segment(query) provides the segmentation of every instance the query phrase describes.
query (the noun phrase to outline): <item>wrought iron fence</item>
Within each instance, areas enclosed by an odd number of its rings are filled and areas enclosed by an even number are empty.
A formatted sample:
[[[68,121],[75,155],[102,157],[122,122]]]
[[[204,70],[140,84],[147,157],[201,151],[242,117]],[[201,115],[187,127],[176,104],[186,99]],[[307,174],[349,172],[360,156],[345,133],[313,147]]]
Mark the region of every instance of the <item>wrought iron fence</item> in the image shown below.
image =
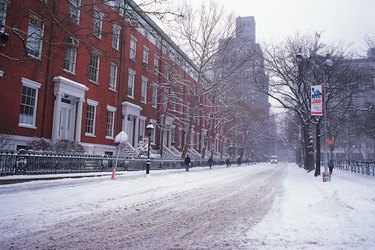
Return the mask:
[[[17,152],[11,151],[0,151],[0,175],[19,175],[48,174],[71,173],[102,172],[110,172],[115,166],[117,160],[117,171],[134,171],[145,170],[146,158],[136,159],[119,157],[118,160],[115,156],[101,155],[75,154],[61,154],[54,152],[43,152],[27,151],[22,149]],[[170,160],[152,159],[150,167],[151,170],[168,169],[174,169],[185,168],[184,161],[182,160]],[[207,160],[196,160],[192,162],[192,167],[203,167],[208,165]],[[218,165],[224,164],[223,160],[214,163]]]
[[[337,165],[336,167],[341,170],[348,171],[355,173],[363,174],[366,175],[375,176],[375,162],[365,161],[357,161],[355,162],[350,162],[352,163],[347,162],[343,162]]]

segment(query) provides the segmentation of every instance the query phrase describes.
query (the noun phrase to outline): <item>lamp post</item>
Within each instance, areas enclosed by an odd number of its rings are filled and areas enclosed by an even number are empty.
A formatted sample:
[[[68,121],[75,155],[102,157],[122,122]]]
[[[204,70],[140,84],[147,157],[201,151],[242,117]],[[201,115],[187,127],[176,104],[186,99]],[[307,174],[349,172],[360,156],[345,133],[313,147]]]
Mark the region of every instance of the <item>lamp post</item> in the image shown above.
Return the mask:
[[[299,60],[303,60],[307,59],[310,63],[311,62],[321,70],[322,70],[323,80],[322,88],[323,108],[323,113],[318,115],[323,115],[324,137],[324,165],[323,182],[327,181],[330,175],[329,176],[327,161],[327,130],[327,112],[326,91],[326,87],[327,83],[325,69],[330,68],[334,65],[333,61],[328,57],[330,55],[327,55],[325,61],[321,64],[316,64],[309,59],[304,56],[303,53],[300,52],[296,54],[296,58]],[[316,171],[319,170],[318,172],[320,175],[320,169],[316,169]],[[320,141],[320,137],[319,135],[319,139]]]
[[[149,123],[146,127],[146,131],[148,134],[148,146],[147,153],[146,170],[146,174],[149,174],[150,170],[150,151],[151,137],[151,133],[154,128],[154,127],[153,123],[149,122]]]
[[[324,106],[323,111],[323,115],[324,121],[323,119],[324,125],[324,145],[325,157],[324,168],[323,181],[325,181],[328,179],[324,179],[324,177],[329,178],[328,164],[327,149],[327,111],[326,92],[326,86],[327,82],[325,72],[323,68],[323,100]],[[323,63],[322,66],[325,68],[329,68],[333,66],[333,62],[331,59],[327,58]]]

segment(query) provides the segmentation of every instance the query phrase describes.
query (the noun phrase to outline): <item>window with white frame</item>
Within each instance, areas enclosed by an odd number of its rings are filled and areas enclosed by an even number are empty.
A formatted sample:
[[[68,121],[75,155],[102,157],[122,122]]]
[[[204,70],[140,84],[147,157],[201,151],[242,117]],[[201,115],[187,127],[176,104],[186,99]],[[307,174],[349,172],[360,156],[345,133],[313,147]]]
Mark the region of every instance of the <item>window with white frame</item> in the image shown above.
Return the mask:
[[[165,77],[168,81],[169,79],[169,72],[170,74],[169,65],[167,64],[165,64]]]
[[[172,125],[171,130],[171,143],[175,143],[175,127],[176,126]]]
[[[6,12],[7,10],[7,0],[0,0],[0,32],[4,33],[5,31]]]
[[[110,66],[110,78],[109,89],[114,90],[116,90],[117,84],[118,68],[118,67],[117,63],[113,62],[112,62]]]
[[[152,106],[156,108],[157,106],[158,89],[158,86],[155,82],[153,85],[152,100]]]
[[[89,100],[88,98],[87,103],[86,120],[85,131],[85,135],[88,136],[95,136],[96,118],[96,112],[98,104],[98,102],[93,100]]]
[[[37,100],[38,102],[38,92],[41,86],[41,84],[30,80],[25,78],[22,78],[22,90],[20,106],[19,125],[20,126],[24,127],[35,128],[36,124]]]
[[[119,50],[119,46],[120,34],[121,30],[119,26],[117,25],[113,25],[112,36],[112,47],[117,50]]]
[[[133,98],[134,98],[134,88],[136,72],[134,70],[130,69],[129,68],[128,83],[128,97]]]
[[[179,128],[178,135],[178,137],[179,147],[183,146],[182,145],[182,141],[183,135],[182,137],[183,132],[182,128]]]
[[[43,32],[44,26],[42,21],[41,18],[31,13],[28,29],[27,43],[26,46],[28,55],[29,55],[36,58],[41,58],[43,39]]]
[[[69,16],[73,23],[79,24],[80,16],[80,10],[81,0],[69,0]]]
[[[141,119],[139,121],[139,141],[142,142],[144,141],[145,135],[145,120]]]
[[[146,77],[142,76],[142,81],[141,96],[141,102],[146,103],[147,101],[147,85],[148,79]]]
[[[101,38],[102,36],[102,31],[103,19],[103,15],[100,11],[96,10],[94,10],[93,28],[93,33],[97,38]]]
[[[158,75],[159,71],[159,57],[157,56],[154,57],[153,71],[154,75]]]
[[[65,60],[64,69],[72,73],[75,73],[76,65],[77,50],[79,45],[79,41],[75,38],[73,37],[69,37],[67,43],[67,45],[65,53]]]
[[[148,69],[149,59],[149,47],[148,49],[145,45],[143,48],[143,58],[142,63],[143,61],[143,66]]]
[[[116,108],[111,106],[107,105],[107,109],[106,124],[106,138],[109,139],[113,139],[114,137],[114,123]]]
[[[100,56],[98,52],[92,51],[91,54],[89,70],[89,80],[95,83],[98,83],[99,76],[99,72]]]
[[[136,60],[136,51],[137,39],[132,36],[130,40],[130,59],[134,60],[135,62]]]

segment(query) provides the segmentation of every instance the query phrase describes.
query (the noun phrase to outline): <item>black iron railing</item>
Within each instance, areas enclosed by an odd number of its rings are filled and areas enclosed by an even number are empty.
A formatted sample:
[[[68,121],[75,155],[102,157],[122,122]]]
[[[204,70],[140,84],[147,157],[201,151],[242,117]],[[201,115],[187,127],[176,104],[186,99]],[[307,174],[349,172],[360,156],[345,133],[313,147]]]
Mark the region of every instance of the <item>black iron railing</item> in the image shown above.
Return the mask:
[[[375,176],[375,162],[373,161],[358,161],[354,162],[350,162],[352,163],[346,162],[338,163],[336,167],[341,170],[348,171],[355,173],[367,175],[371,176]]]

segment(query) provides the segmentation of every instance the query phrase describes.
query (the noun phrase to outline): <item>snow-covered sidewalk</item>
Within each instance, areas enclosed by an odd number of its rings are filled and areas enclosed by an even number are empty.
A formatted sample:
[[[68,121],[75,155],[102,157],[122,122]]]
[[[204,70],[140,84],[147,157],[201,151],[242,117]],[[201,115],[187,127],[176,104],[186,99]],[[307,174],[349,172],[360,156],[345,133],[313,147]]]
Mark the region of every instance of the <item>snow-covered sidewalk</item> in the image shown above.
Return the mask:
[[[308,174],[302,169],[289,164],[289,171],[288,176],[284,183],[284,194],[276,199],[271,210],[264,220],[249,231],[248,236],[254,241],[254,248],[278,249],[375,249],[375,177],[358,175],[353,173],[345,172],[335,169],[330,182],[323,182],[321,177],[313,178],[312,173]]]

